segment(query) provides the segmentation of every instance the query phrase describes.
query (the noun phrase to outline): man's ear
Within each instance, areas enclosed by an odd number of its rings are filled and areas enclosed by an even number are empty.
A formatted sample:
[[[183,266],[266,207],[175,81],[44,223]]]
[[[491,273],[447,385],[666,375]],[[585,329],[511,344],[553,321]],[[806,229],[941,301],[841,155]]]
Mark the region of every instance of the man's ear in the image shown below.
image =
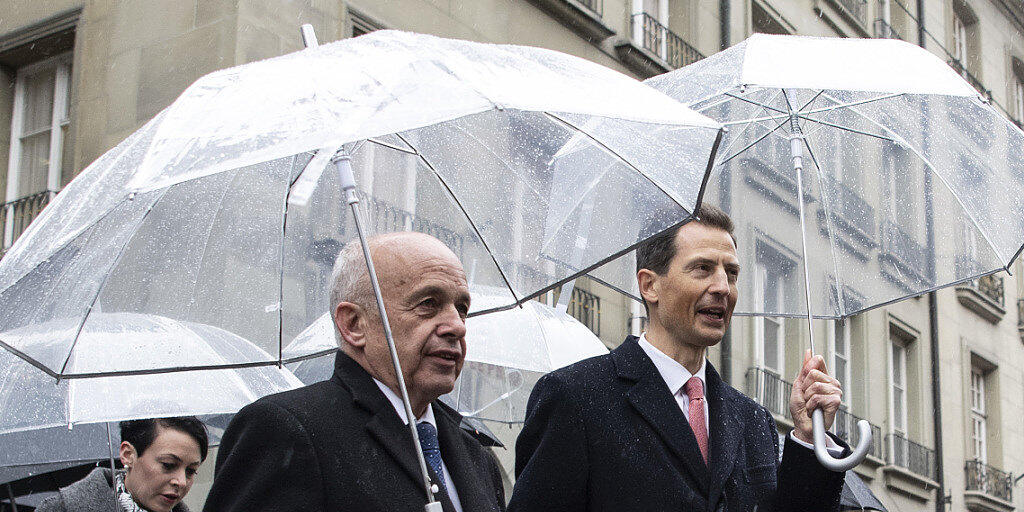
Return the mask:
[[[362,348],[365,344],[367,323],[365,310],[359,305],[349,302],[340,302],[336,306],[333,312],[333,316],[335,327],[343,341],[355,348]]]
[[[642,297],[648,305],[653,305],[658,303],[658,295],[659,291],[658,280],[658,275],[650,269],[645,268],[638,270],[637,275],[638,288]]]
[[[122,464],[125,468],[130,468],[135,462],[137,455],[135,448],[132,444],[127,441],[122,441],[119,448],[119,457]]]

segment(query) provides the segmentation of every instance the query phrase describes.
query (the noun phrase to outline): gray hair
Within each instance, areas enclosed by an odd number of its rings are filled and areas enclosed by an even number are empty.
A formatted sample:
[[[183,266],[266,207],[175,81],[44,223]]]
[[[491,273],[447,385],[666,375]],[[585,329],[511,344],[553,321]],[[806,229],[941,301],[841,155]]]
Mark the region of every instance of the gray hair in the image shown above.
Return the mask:
[[[339,253],[335,261],[331,275],[331,288],[329,294],[329,312],[332,318],[332,326],[334,310],[340,302],[350,302],[364,307],[370,315],[376,314],[376,309],[372,307],[372,289],[360,241],[356,239],[346,244]],[[340,347],[344,346],[339,331],[335,328],[334,333]]]

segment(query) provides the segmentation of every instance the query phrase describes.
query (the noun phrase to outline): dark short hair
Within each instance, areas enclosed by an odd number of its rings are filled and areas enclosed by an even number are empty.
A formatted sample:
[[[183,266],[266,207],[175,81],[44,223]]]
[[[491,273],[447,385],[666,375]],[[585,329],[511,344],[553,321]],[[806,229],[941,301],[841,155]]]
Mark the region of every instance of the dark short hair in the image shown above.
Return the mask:
[[[209,443],[208,436],[205,426],[199,419],[194,416],[172,417],[121,421],[119,424],[122,441],[127,441],[133,445],[140,456],[150,447],[158,435],[158,427],[177,430],[190,436],[196,441],[200,448],[201,461],[205,461],[207,456]]]
[[[647,269],[659,275],[664,275],[667,271],[671,261],[676,254],[677,248],[675,242],[676,236],[681,227],[688,222],[683,222],[663,231],[639,244],[636,249],[636,271]],[[733,240],[734,244],[738,246],[734,233],[734,226],[730,217],[722,210],[714,205],[702,204],[697,212],[696,218],[690,221],[727,232]],[[649,310],[648,306],[644,300],[645,309]]]

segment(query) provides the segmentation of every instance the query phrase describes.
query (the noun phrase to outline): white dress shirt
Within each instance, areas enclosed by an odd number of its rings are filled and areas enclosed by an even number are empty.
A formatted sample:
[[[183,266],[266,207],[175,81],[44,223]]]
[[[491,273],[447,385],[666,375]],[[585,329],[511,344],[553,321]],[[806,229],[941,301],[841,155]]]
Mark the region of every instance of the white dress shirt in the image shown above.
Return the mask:
[[[704,410],[708,439],[711,439],[706,379],[706,359],[702,360],[700,369],[694,374],[690,373],[683,365],[649,343],[644,332],[640,337],[638,343],[652,361],[671,392],[684,415],[689,423],[689,398],[683,389],[684,384],[693,376],[698,377],[704,386],[705,393]],[[842,450],[830,437],[826,436],[826,448],[835,457],[841,455]],[[788,436],[798,444],[812,450],[813,445],[796,438],[792,430]]]
[[[408,426],[408,421],[404,405],[399,395],[374,377],[374,381],[388,399],[404,424]],[[443,453],[441,463],[445,487],[456,512],[462,512],[461,503],[456,488],[445,463],[443,462]],[[417,424],[425,422],[431,424],[437,429],[437,425],[431,404],[428,404],[427,410],[421,417],[417,418]]]

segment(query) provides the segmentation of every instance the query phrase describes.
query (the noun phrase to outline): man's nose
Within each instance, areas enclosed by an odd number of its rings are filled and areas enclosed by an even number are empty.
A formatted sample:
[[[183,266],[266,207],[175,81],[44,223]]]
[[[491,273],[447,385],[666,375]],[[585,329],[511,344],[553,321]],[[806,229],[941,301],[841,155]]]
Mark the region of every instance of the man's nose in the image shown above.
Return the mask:
[[[453,305],[448,305],[440,315],[440,324],[438,328],[438,334],[442,336],[451,337],[456,339],[460,339],[464,337],[466,332],[465,320],[457,308]]]
[[[711,293],[720,294],[726,294],[730,293],[731,289],[727,272],[724,267],[718,267],[712,277],[712,283],[709,290]]]

